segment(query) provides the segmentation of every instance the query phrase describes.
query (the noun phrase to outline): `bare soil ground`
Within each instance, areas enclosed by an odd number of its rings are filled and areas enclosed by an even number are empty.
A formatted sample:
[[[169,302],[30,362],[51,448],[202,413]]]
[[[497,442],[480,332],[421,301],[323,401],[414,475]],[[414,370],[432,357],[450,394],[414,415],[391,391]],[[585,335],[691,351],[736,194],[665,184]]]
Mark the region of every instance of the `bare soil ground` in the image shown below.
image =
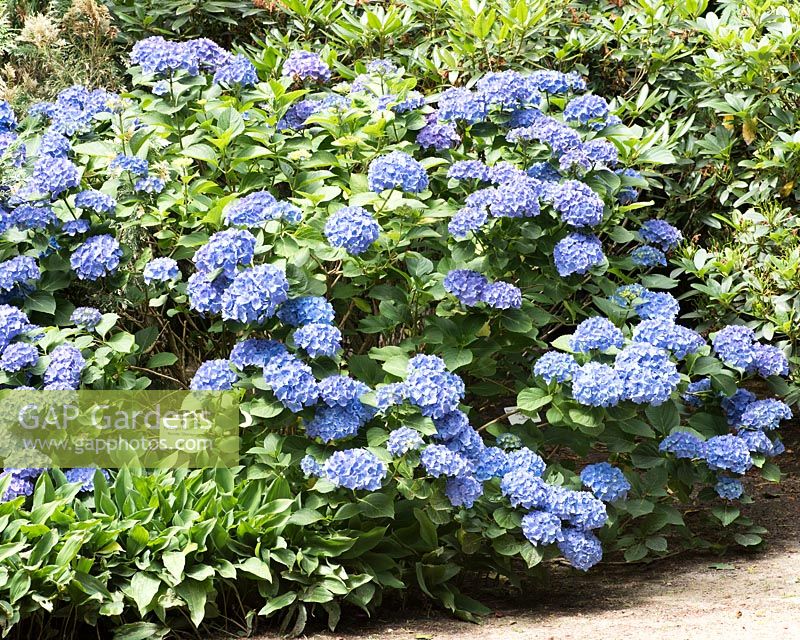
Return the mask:
[[[749,553],[733,552],[725,557],[688,555],[645,565],[604,565],[585,575],[565,567],[555,567],[545,587],[513,599],[500,597],[485,603],[493,607],[493,613],[479,625],[461,622],[435,610],[407,610],[375,620],[343,617],[340,630],[334,633],[310,633],[305,637],[322,640],[586,640],[800,640],[800,437],[800,429],[794,428],[788,435],[787,452],[779,462],[790,474],[780,486],[758,482],[750,487],[756,502],[747,511],[756,521],[769,529],[764,549]],[[277,635],[260,635],[260,640],[276,640]]]

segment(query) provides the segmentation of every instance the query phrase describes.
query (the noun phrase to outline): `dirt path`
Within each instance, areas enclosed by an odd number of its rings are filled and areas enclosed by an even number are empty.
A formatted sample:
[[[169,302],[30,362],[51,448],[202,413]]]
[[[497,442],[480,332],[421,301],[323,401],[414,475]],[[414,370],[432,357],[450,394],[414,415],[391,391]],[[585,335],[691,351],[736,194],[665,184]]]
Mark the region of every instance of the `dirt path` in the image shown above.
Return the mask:
[[[649,565],[606,566],[584,575],[567,568],[556,567],[545,589],[528,593],[523,601],[494,603],[494,613],[481,626],[457,621],[437,611],[408,611],[391,618],[369,621],[362,619],[343,620],[342,628],[335,633],[310,633],[308,637],[317,640],[515,640],[800,640],[800,473],[800,447],[795,433],[794,442],[781,461],[784,467],[794,467],[790,476],[780,485],[756,484],[751,490],[757,502],[750,510],[756,521],[769,528],[766,550],[723,557],[680,557]],[[264,635],[259,640],[273,640],[278,636]]]

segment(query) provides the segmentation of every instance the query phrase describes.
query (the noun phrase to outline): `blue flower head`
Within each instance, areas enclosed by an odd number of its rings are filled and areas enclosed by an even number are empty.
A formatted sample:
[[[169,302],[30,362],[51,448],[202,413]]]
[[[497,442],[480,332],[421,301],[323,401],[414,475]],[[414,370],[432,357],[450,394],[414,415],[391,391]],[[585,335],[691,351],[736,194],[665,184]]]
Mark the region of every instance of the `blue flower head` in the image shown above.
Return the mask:
[[[40,279],[41,275],[39,268],[35,260],[28,256],[19,256],[0,262],[0,292],[5,292],[10,291],[19,285],[23,285]]]
[[[643,241],[658,246],[665,252],[677,246],[683,239],[681,232],[677,229],[665,221],[656,219],[652,219],[644,222],[639,231],[639,235]]]
[[[476,271],[463,269],[456,269],[449,272],[443,282],[444,289],[452,294],[463,304],[469,307],[474,306],[483,300],[483,292],[488,285],[488,281],[483,275]]]
[[[237,342],[233,348],[229,357],[230,362],[238,369],[242,370],[248,367],[259,367],[263,368],[269,361],[273,357],[287,353],[286,347],[282,344],[274,340],[268,340],[251,338]]]
[[[92,330],[102,321],[102,314],[98,309],[91,307],[77,307],[71,315],[70,320],[74,324],[87,330]]]
[[[562,531],[562,539],[557,543],[559,549],[562,553],[567,561],[574,567],[582,571],[586,571],[598,563],[602,558],[602,546],[598,538],[590,532],[565,527]]]
[[[357,206],[342,208],[332,214],[328,219],[324,228],[324,234],[332,246],[345,248],[347,252],[353,255],[359,255],[363,253],[378,239],[380,232],[380,227],[373,217],[364,208]]]
[[[420,462],[428,474],[434,477],[446,476],[451,477],[459,476],[463,474],[468,470],[469,466],[468,460],[458,453],[453,451],[444,445],[429,445],[420,453]]]
[[[417,430],[407,427],[402,427],[393,430],[390,434],[386,444],[386,448],[392,456],[397,457],[404,455],[410,451],[420,449],[424,443],[422,438]]]
[[[27,368],[34,366],[38,361],[39,357],[38,349],[32,345],[21,342],[16,342],[5,347],[0,356],[0,369],[9,373],[15,373]]]
[[[79,279],[93,281],[116,272],[122,256],[122,250],[117,239],[107,234],[103,234],[89,238],[75,249],[70,259],[71,267]]]
[[[755,401],[749,404],[744,410],[739,421],[739,426],[743,429],[768,431],[779,428],[781,420],[788,420],[792,418],[792,412],[788,405],[781,401],[776,399],[764,399],[766,400]]]
[[[262,264],[240,272],[222,294],[221,299],[221,311],[223,319],[230,320],[236,320],[243,323],[262,323],[274,315],[278,306],[288,299],[288,290],[289,286],[284,271],[278,267],[266,264]]]
[[[604,407],[614,406],[619,403],[623,390],[623,384],[617,372],[607,365],[595,362],[585,363],[573,376],[572,385],[572,395],[576,401],[587,406]]]
[[[285,324],[296,327],[311,323],[333,324],[335,317],[333,306],[324,298],[317,296],[306,296],[288,300],[280,306],[277,312],[277,317]]]
[[[580,233],[571,233],[556,244],[553,255],[556,268],[561,277],[566,277],[573,274],[586,274],[591,268],[604,264],[605,258],[600,240],[595,235]]]
[[[671,453],[678,458],[683,458],[692,459],[704,457],[706,445],[701,439],[692,433],[681,431],[675,431],[663,439],[659,446],[659,451]]]
[[[661,250],[649,245],[644,245],[633,250],[630,255],[635,266],[646,268],[661,266],[667,266],[667,262],[665,254]]]
[[[209,275],[220,269],[225,276],[232,278],[237,274],[239,266],[252,264],[257,239],[248,231],[236,229],[228,229],[212,235],[207,243],[198,249],[193,258],[195,264],[199,273]]]
[[[722,498],[731,501],[739,499],[744,494],[744,487],[741,481],[737,479],[724,476],[720,476],[714,488],[717,494]]]
[[[676,324],[671,319],[659,318],[641,321],[633,331],[633,341],[639,343],[646,343],[659,348],[671,351],[677,359],[682,359],[690,354],[695,353],[705,345],[705,341],[699,334],[692,330]]]
[[[331,71],[328,65],[323,61],[319,55],[311,52],[300,50],[295,50],[290,53],[283,66],[282,73],[283,77],[290,78],[297,81],[308,81],[322,83],[326,83],[330,81],[331,77]]]
[[[748,443],[734,435],[720,435],[708,439],[705,444],[705,458],[708,465],[712,470],[728,470],[734,473],[743,474],[753,466]]]
[[[235,56],[228,62],[217,69],[214,76],[213,81],[216,84],[224,85],[229,87],[238,86],[246,87],[255,85],[259,82],[256,70],[253,64],[246,56],[240,54]]]
[[[231,367],[231,361],[224,359],[217,359],[203,362],[197,370],[190,383],[190,389],[197,391],[217,391],[230,390],[239,377]]]
[[[486,285],[481,292],[481,300],[490,307],[497,309],[517,309],[521,308],[522,302],[522,295],[519,288],[509,283],[499,281]]]
[[[550,195],[553,207],[559,214],[562,221],[573,227],[579,228],[597,226],[603,219],[604,204],[600,196],[584,183],[574,180],[567,180],[553,189]]]
[[[533,511],[523,516],[521,526],[523,534],[531,543],[537,546],[542,545],[548,545],[563,539],[561,519],[554,515],[545,511]]]
[[[649,404],[653,406],[657,406],[667,401],[680,383],[680,375],[675,364],[669,358],[667,352],[647,344],[634,343],[617,354],[614,367],[623,385],[621,399],[633,401],[638,404]]]
[[[317,402],[319,395],[319,390],[317,382],[310,368],[295,356],[286,353],[276,355],[268,360],[263,369],[263,375],[266,383],[272,390],[276,398],[292,412],[297,413],[307,406],[311,406]]]
[[[589,318],[581,322],[576,328],[570,340],[570,348],[574,351],[581,353],[586,353],[593,350],[606,351],[613,348],[621,348],[624,342],[624,337],[621,331],[609,320],[600,316]]]
[[[151,260],[146,264],[143,270],[143,278],[146,284],[152,284],[155,282],[160,282],[164,283],[177,281],[182,277],[176,260],[168,257],[160,257]]]
[[[329,324],[317,323],[310,323],[297,328],[292,336],[296,345],[304,350],[313,358],[324,356],[333,357],[340,351],[341,347],[342,334],[337,327]]]
[[[404,192],[417,193],[423,191],[428,187],[429,181],[427,174],[423,166],[411,156],[401,151],[394,151],[376,158],[370,163],[368,173],[368,184],[371,191],[378,193],[391,189],[397,189]]]
[[[378,491],[387,472],[386,465],[371,452],[366,449],[352,449],[334,452],[324,463],[322,468],[323,476],[335,485],[353,490],[360,490]]]
[[[561,383],[570,380],[580,367],[573,356],[569,354],[555,351],[549,351],[542,355],[535,363],[533,369],[533,374],[542,378],[549,384],[555,381]]]
[[[614,467],[606,462],[586,466],[581,472],[580,477],[582,483],[599,499],[605,502],[613,502],[625,499],[631,486],[620,469]]]
[[[445,488],[445,494],[453,507],[458,507],[471,508],[476,500],[483,494],[483,487],[482,483],[472,476],[466,475],[456,477],[448,478]]]
[[[80,384],[82,371],[87,364],[80,351],[74,346],[65,344],[56,347],[50,355],[50,361],[43,375],[43,380],[46,388],[61,389],[77,389]]]

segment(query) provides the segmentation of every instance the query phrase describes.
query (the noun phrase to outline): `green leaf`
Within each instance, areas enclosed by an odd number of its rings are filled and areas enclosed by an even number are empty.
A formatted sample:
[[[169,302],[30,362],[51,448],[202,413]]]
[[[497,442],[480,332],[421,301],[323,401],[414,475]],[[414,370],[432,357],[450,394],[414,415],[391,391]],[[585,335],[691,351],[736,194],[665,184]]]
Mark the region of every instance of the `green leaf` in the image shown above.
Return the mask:
[[[761,469],[761,473],[763,478],[771,482],[780,482],[781,476],[781,472],[779,467],[775,463],[769,462],[765,462]]]
[[[125,354],[132,353],[135,347],[135,340],[134,336],[126,332],[120,332],[111,337],[106,343],[106,344],[116,352]]]
[[[740,510],[731,506],[718,506],[720,505],[712,507],[712,514],[721,522],[724,527],[726,527],[733,523],[740,515]]]
[[[272,573],[268,564],[259,558],[255,557],[250,557],[245,562],[235,565],[243,571],[268,582],[272,582]]]
[[[203,584],[191,579],[175,587],[176,592],[186,603],[189,610],[191,620],[195,627],[199,627],[205,615],[205,606],[207,598],[207,593]]]
[[[647,556],[648,552],[647,548],[644,544],[638,543],[627,549],[624,553],[624,557],[627,562],[635,562],[642,559]]]
[[[162,352],[154,355],[148,360],[146,367],[149,369],[156,369],[156,368],[172,366],[178,361],[178,357],[174,354],[170,352]]]
[[[137,572],[132,577],[130,586],[131,596],[136,604],[140,615],[144,615],[151,604],[157,593],[161,584],[161,580],[155,576],[146,572]]]
[[[738,533],[733,536],[735,540],[739,545],[746,546],[753,546],[761,544],[763,540],[759,535],[747,533]]]
[[[148,622],[136,622],[123,625],[117,628],[114,633],[113,640],[160,640],[166,636],[170,631],[168,628]]]
[[[520,410],[526,413],[530,413],[535,414],[537,411],[551,402],[554,398],[547,391],[539,388],[529,388],[522,391],[518,394],[517,401],[517,405]]]
[[[288,592],[270,599],[259,611],[259,615],[265,616],[269,616],[275,612],[285,608],[293,604],[297,598],[297,594],[293,591]]]
[[[645,499],[632,499],[634,500],[629,500],[623,503],[622,507],[635,518],[643,516],[653,512],[655,506],[653,502]]]

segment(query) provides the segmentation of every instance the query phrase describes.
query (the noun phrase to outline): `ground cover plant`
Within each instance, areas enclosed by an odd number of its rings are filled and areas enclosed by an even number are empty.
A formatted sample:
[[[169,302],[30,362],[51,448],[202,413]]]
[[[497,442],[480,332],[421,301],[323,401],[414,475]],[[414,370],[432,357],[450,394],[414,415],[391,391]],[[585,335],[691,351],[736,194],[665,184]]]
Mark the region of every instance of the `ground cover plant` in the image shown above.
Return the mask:
[[[299,49],[249,59],[201,38],[180,44],[154,36],[131,47],[131,93],[73,87],[22,115],[3,103],[2,304],[1,385],[18,389],[233,389],[242,396],[242,465],[232,469],[148,473],[140,470],[43,470],[44,461],[8,455],[3,481],[0,593],[6,629],[98,624],[123,638],[158,637],[224,616],[248,627],[259,616],[276,617],[287,631],[300,633],[311,615],[324,615],[334,627],[345,605],[374,610],[386,595],[413,586],[465,618],[486,610],[457,587],[460,573],[481,572],[518,582],[525,571],[557,556],[586,571],[607,551],[631,562],[687,546],[758,545],[763,529],[742,515],[736,501],[748,501],[741,479],[748,471],[778,481],[776,428],[792,414],[778,397],[789,369],[785,353],[736,323],[706,335],[678,323],[677,281],[662,271],[684,238],[645,200],[648,178],[667,156],[653,132],[622,123],[613,103],[590,91],[580,72],[499,70],[482,74],[473,84],[425,90],[404,67],[380,57],[340,70],[333,57]],[[682,513],[687,505],[720,526],[704,535],[700,518]]]

